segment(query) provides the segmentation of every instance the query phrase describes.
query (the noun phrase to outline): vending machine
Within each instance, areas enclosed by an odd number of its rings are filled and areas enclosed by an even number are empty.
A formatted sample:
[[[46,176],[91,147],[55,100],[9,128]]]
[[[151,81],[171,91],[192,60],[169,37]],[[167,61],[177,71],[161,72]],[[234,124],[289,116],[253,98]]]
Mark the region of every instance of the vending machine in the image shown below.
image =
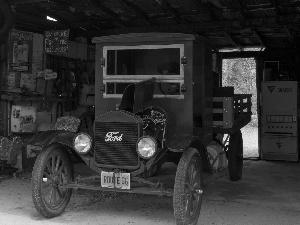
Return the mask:
[[[275,160],[298,161],[298,81],[262,81],[261,116],[261,147],[260,145],[261,153],[261,158],[267,160]]]

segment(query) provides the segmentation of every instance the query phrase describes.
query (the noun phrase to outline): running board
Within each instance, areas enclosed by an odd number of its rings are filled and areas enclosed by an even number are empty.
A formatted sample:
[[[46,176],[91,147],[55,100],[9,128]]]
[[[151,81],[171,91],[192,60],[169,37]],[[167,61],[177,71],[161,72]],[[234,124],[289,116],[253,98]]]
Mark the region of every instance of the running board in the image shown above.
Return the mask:
[[[92,185],[73,183],[69,183],[67,184],[59,186],[62,188],[86,189],[93,190],[97,190],[115,192],[129,193],[144,194],[150,195],[169,196],[173,196],[173,190],[156,189],[148,187],[137,187],[127,190],[129,189],[125,189],[111,188],[102,187],[99,185]]]

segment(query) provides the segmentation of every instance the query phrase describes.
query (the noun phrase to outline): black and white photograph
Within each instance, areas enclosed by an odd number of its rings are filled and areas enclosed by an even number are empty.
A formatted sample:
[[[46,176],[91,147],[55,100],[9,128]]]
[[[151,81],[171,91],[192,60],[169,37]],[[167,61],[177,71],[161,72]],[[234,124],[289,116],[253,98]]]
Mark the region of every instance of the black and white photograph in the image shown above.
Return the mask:
[[[217,225],[300,225],[300,0],[50,0],[0,0],[0,225]]]

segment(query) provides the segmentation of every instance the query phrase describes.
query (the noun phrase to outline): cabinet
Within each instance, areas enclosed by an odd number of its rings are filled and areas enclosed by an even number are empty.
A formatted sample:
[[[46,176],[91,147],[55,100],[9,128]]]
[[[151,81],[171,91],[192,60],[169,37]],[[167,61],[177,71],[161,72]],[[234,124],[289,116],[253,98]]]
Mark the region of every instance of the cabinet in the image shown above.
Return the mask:
[[[298,130],[299,126],[298,119],[298,109],[299,105],[298,92],[298,81],[267,81],[262,83],[262,107],[261,125],[262,123],[261,132],[261,145],[262,159],[271,160],[275,160],[298,161]]]

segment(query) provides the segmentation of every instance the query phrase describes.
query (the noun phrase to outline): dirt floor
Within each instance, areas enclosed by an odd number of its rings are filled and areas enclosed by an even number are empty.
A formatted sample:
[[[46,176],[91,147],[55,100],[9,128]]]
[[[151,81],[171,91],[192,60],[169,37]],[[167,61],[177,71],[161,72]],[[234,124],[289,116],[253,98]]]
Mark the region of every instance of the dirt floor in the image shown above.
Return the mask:
[[[229,181],[226,169],[213,175],[204,175],[205,187],[201,213],[198,224],[213,225],[250,225],[254,224],[265,225],[292,225],[299,224],[300,218],[300,177],[300,163],[273,162],[245,160],[243,177],[241,181],[235,182]],[[34,207],[31,196],[30,174],[21,174],[20,177],[0,179],[0,224],[5,225],[66,224],[74,224],[126,225],[131,224],[142,225],[161,225],[174,224],[172,204],[172,198],[131,194],[110,193],[97,191],[75,190],[65,213],[58,217],[51,219],[46,219],[39,215]],[[257,147],[246,146],[247,138],[255,141],[254,127],[243,129],[245,149],[245,156],[252,157],[257,156]],[[88,170],[82,165],[76,165],[77,170]],[[168,169],[172,169],[171,165],[162,168],[162,173]]]
[[[244,158],[254,157],[258,157],[258,131],[257,124],[249,124],[241,129],[243,138],[244,149],[243,154],[244,152]]]

